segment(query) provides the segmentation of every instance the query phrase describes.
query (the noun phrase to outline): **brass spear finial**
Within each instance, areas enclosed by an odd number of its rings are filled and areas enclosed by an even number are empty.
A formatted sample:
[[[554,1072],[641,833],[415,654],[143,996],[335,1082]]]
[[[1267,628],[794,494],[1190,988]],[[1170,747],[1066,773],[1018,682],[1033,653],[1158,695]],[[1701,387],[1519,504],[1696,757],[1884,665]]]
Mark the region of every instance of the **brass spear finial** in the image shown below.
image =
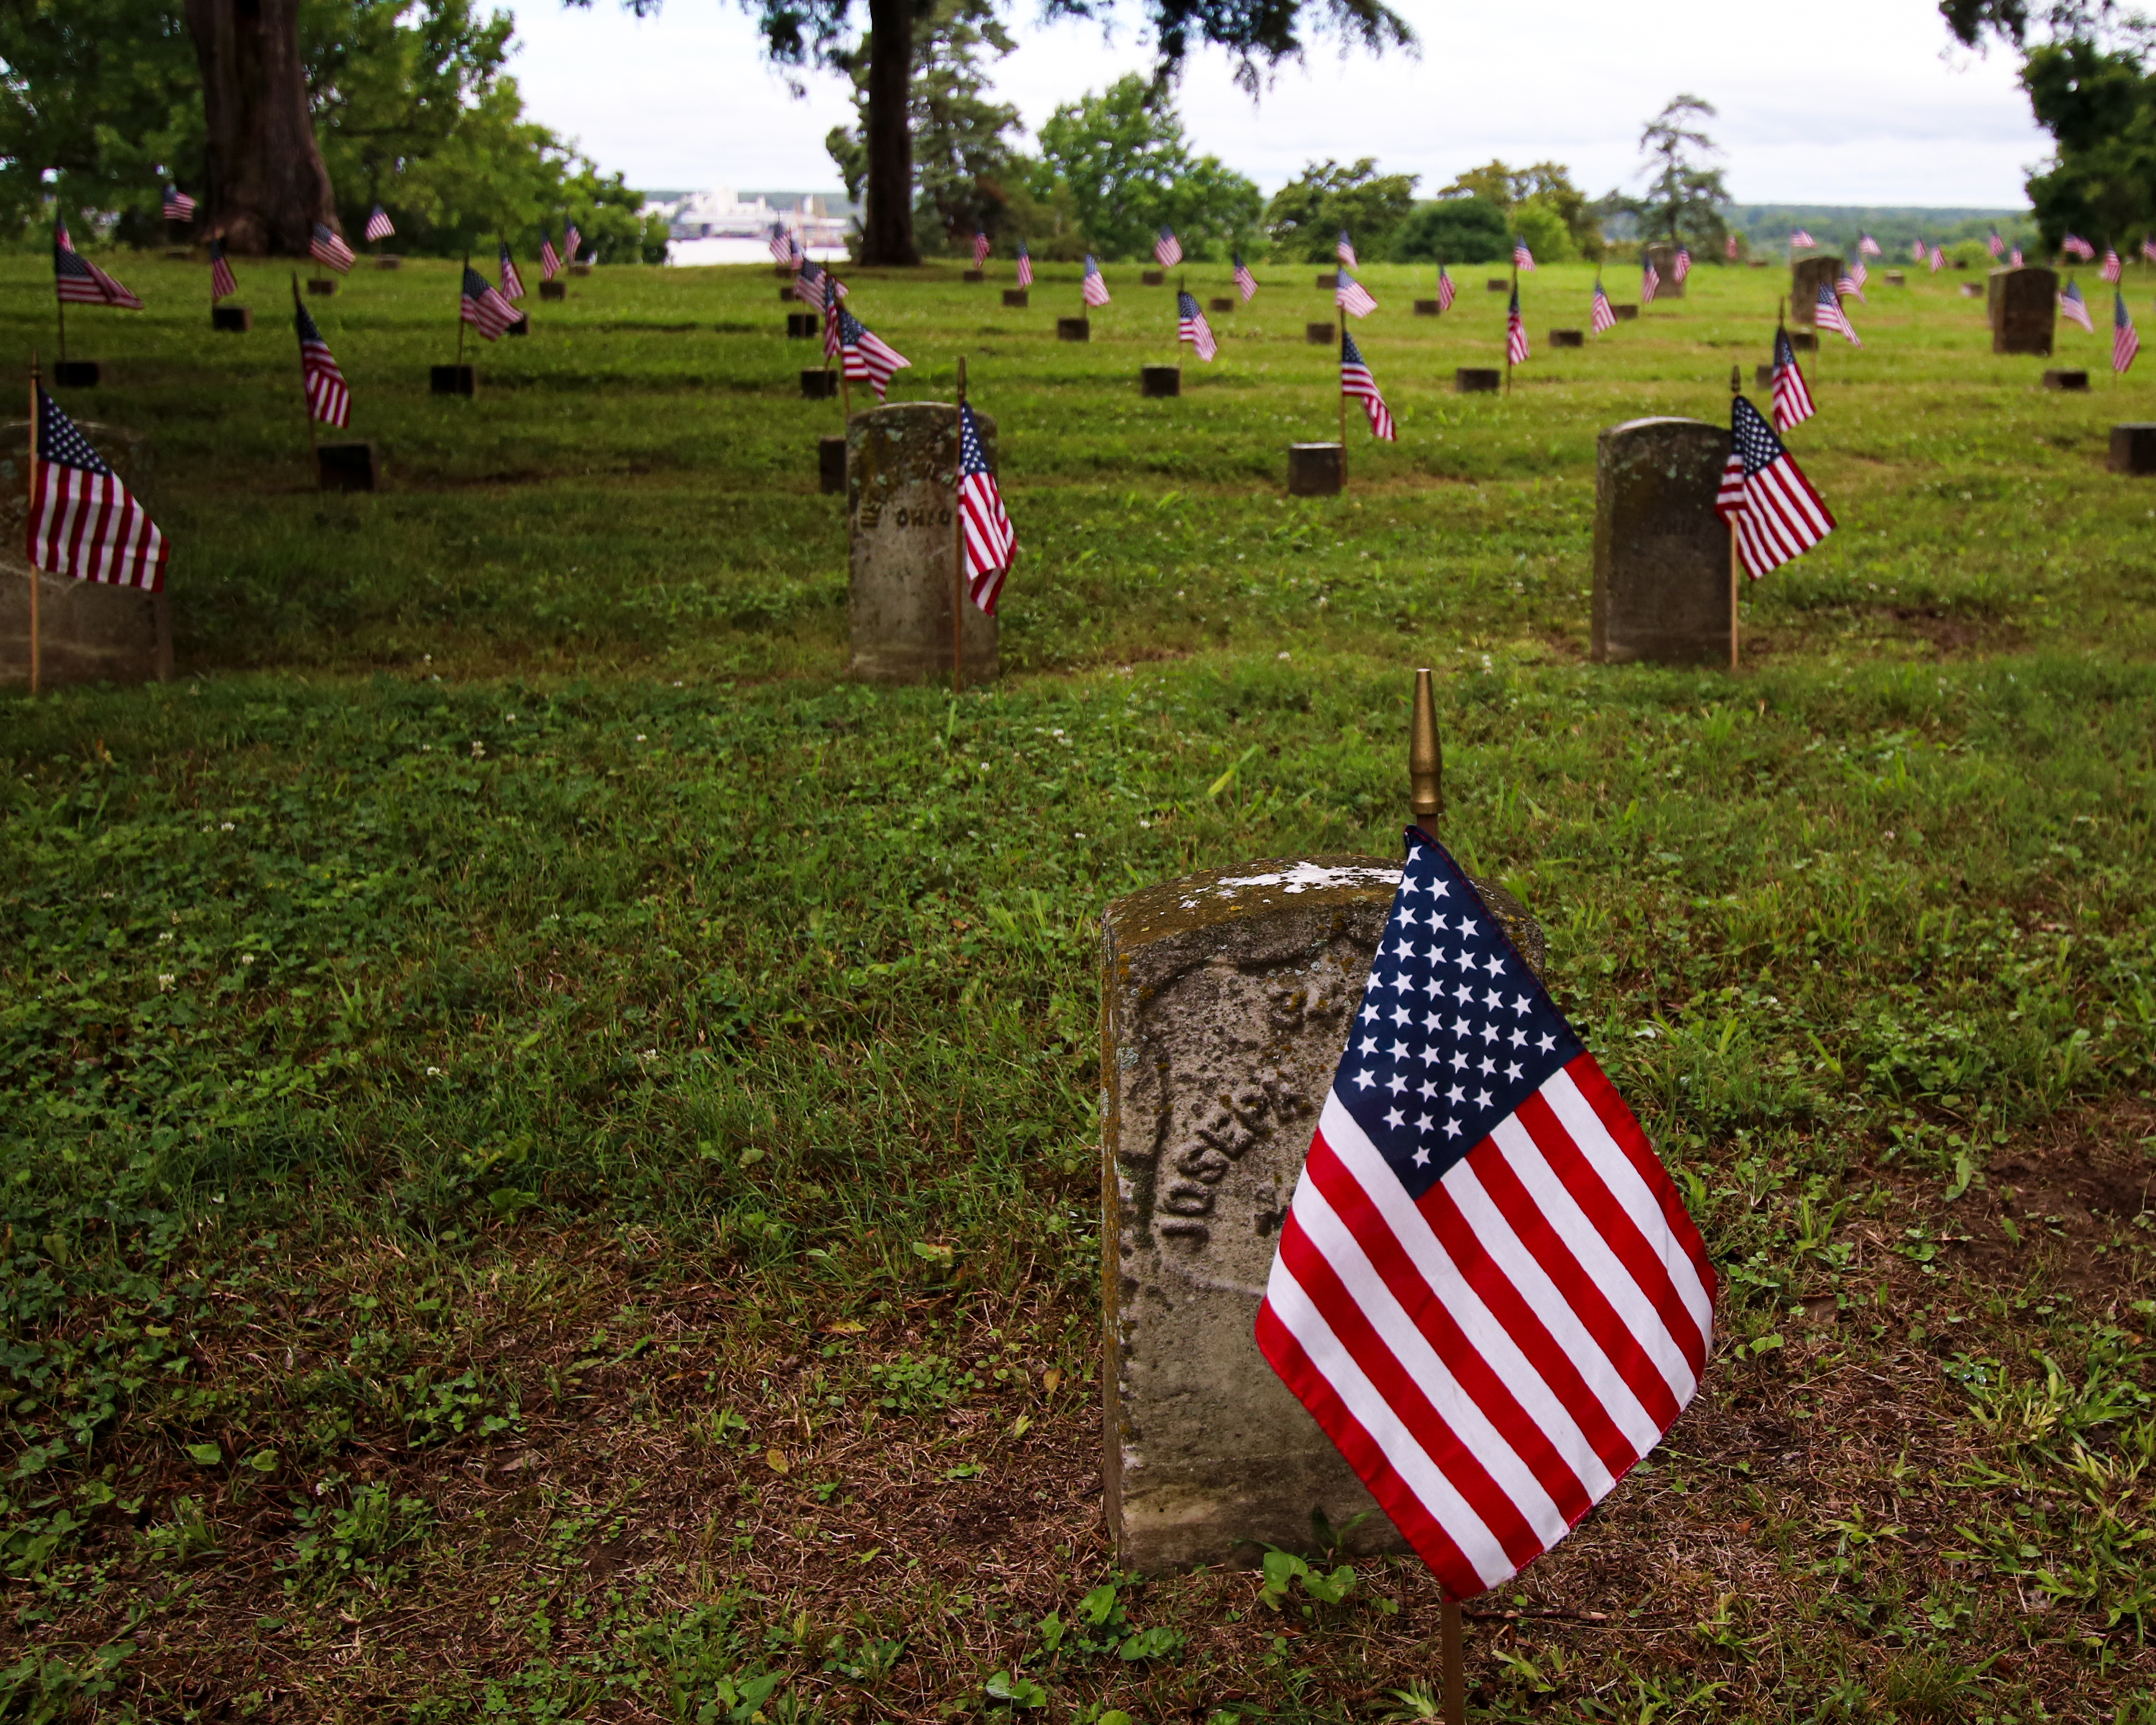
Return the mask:
[[[1443,809],[1441,746],[1437,728],[1431,670],[1424,667],[1416,672],[1409,742],[1410,804],[1414,823],[1435,841],[1438,819]]]

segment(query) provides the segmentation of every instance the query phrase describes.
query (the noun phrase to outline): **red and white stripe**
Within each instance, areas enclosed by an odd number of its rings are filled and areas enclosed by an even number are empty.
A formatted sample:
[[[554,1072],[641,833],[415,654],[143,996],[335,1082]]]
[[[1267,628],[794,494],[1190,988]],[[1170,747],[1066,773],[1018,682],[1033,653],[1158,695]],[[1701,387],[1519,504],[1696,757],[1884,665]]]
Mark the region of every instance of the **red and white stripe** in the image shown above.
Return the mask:
[[[1449,311],[1456,296],[1457,290],[1456,285],[1450,276],[1446,268],[1440,264],[1437,296],[1440,313]]]
[[[1034,279],[1033,264],[1026,244],[1021,239],[1019,247],[1016,268],[1016,285],[1021,289],[1029,289]]]
[[[1095,258],[1090,253],[1086,257],[1085,271],[1081,284],[1081,296],[1087,307],[1099,307],[1110,302],[1110,294]]]
[[[363,231],[364,239],[371,244],[394,236],[395,231],[393,222],[382,205],[377,202],[373,205]]]
[[[542,234],[540,254],[543,281],[552,281],[561,271],[561,259],[550,235]]]
[[[28,521],[28,547],[33,567],[79,579],[155,592],[162,589],[171,548],[151,518],[116,475],[40,459]]]
[[[1357,317],[1366,316],[1378,309],[1378,303],[1364,287],[1343,269],[1337,272],[1336,287],[1336,305],[1338,309]]]
[[[992,243],[984,231],[978,230],[973,239],[973,254],[974,267],[978,269],[984,265],[990,254]]]
[[[343,237],[323,223],[316,223],[313,227],[309,249],[311,255],[326,267],[342,274],[350,270],[355,261],[355,254]]]
[[[2100,278],[2107,283],[2117,284],[2121,280],[2123,275],[2123,262],[2115,249],[2107,246],[2099,273]]]
[[[465,270],[459,305],[459,320],[472,326],[478,334],[492,342],[520,321],[521,314],[490,285],[467,265]]]
[[[1616,321],[1613,309],[1602,284],[1598,280],[1594,286],[1591,302],[1590,324],[1593,332],[1598,335],[1613,328]]]

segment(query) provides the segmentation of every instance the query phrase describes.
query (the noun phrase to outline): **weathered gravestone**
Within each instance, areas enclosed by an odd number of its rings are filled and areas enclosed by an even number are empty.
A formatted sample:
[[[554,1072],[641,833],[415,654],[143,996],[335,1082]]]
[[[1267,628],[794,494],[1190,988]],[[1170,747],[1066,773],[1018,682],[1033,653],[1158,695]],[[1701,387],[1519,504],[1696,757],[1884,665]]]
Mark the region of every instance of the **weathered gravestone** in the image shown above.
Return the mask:
[[[1651,662],[1693,664],[1726,660],[1730,650],[1730,535],[1713,506],[1731,446],[1727,427],[1679,418],[1647,418],[1604,429],[1598,440],[1597,504],[1594,531],[1591,658],[1599,663]]]
[[[1553,329],[1549,333],[1549,346],[1553,348],[1582,348],[1584,345],[1584,331],[1575,329]]]
[[[1144,364],[1141,367],[1141,395],[1145,398],[1166,398],[1180,396],[1181,368],[1179,365]]]
[[[2107,461],[2108,470],[2114,473],[2133,475],[2156,474],[2156,424],[2137,422],[2114,425],[2110,431]]]
[[[2087,392],[2090,386],[2090,375],[2087,370],[2081,368],[2046,369],[2042,374],[2041,385],[2045,389],[2067,392]]]
[[[877,681],[927,680],[948,673],[952,656],[958,411],[950,404],[911,403],[883,406],[855,415],[847,428],[845,465],[850,562],[850,634],[853,675]],[[997,621],[968,602],[959,602],[963,674],[968,683],[986,680],[997,672]],[[974,417],[992,471],[996,459],[995,421],[977,411]]]
[[[1986,281],[1993,352],[1996,355],[2031,355],[2047,357],[2053,351],[2058,289],[2056,272],[2040,265],[1992,270]]]
[[[1332,324],[1312,321],[1306,324],[1306,341],[1308,345],[1330,345],[1335,339],[1335,327]]]
[[[1007,288],[1001,290],[1001,301],[1004,307],[1015,309],[1028,309],[1029,305],[1029,290],[1022,288]]]
[[[1344,482],[1344,447],[1337,442],[1292,443],[1289,449],[1288,494],[1297,497],[1338,495]]]
[[[1788,316],[1789,324],[1810,329],[1813,326],[1820,287],[1832,288],[1843,273],[1843,259],[1837,256],[1816,256],[1794,260],[1791,270],[1791,290]]]
[[[251,309],[243,305],[218,305],[212,307],[212,327],[214,332],[244,333],[252,330]]]
[[[1638,321],[1640,307],[1636,302],[1613,303],[1611,308],[1614,316],[1618,321]]]
[[[169,596],[38,572],[40,684],[44,687],[92,682],[135,683],[169,680],[173,669]],[[30,570],[26,552],[28,421],[0,424],[0,686],[28,688],[30,669]],[[150,507],[154,501],[144,495],[150,469],[149,446],[137,435],[89,421],[77,421],[79,428],[123,483]]]
[[[1651,244],[1646,248],[1646,254],[1659,278],[1656,293],[1656,299],[1685,298],[1685,285],[1676,271],[1676,247],[1668,244]]]
[[[1459,367],[1455,370],[1455,393],[1498,393],[1503,374],[1496,368],[1474,367]]]
[[[1109,1366],[1103,1377],[1106,1504],[1120,1563],[1145,1572],[1257,1560],[1265,1544],[1310,1552],[1314,1510],[1337,1529],[1363,1516],[1342,1542],[1353,1554],[1406,1550],[1406,1543],[1319,1427],[1260,1354],[1252,1331],[1279,1233],[1397,886],[1399,867],[1373,857],[1329,855],[1214,870],[1115,901],[1103,917],[1104,1241],[1115,1255],[1103,1286]],[[1502,888],[1476,886],[1532,963],[1543,951],[1540,931]]]

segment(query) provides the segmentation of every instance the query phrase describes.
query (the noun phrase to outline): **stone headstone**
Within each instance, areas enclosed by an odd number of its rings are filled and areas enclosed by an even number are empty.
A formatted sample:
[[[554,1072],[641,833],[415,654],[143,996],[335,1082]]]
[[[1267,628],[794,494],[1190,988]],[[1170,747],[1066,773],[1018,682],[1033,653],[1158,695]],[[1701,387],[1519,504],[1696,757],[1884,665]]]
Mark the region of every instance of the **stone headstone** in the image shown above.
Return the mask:
[[[371,493],[376,490],[377,471],[374,446],[368,440],[318,444],[316,451],[319,490],[326,490]]]
[[[2042,373],[2041,383],[2044,389],[2068,392],[2087,392],[2090,386],[2090,374],[2085,368],[2048,369]]]
[[[1986,286],[1973,282],[1967,282],[1960,285],[1959,291],[1963,297],[1972,299],[1986,297],[1987,290]]]
[[[843,495],[846,489],[846,464],[847,440],[844,434],[821,436],[818,444],[819,490],[826,495]]]
[[[567,275],[578,277],[589,277],[594,266],[589,262],[572,262],[567,267]],[[791,274],[791,270],[784,266],[780,266],[783,273]]]
[[[1594,527],[1591,657],[1596,663],[1651,662],[1680,664],[1726,662],[1728,652],[1730,534],[1713,507],[1731,444],[1727,427],[1679,418],[1648,418],[1605,429],[1598,439],[1596,516]]]
[[[1656,244],[1646,247],[1646,255],[1652,263],[1659,278],[1656,299],[1685,298],[1685,283],[1678,276],[1676,266],[1676,248],[1671,244]]]
[[[1486,289],[1491,292],[1509,292],[1512,282],[1507,278],[1500,278],[1493,277],[1486,279]]]
[[[1306,341],[1308,345],[1329,345],[1337,339],[1334,324],[1311,321],[1306,325]]]
[[[1029,290],[1020,288],[1006,288],[1001,291],[1001,300],[1004,307],[1014,309],[1027,309],[1029,305]]]
[[[1789,325],[1810,329],[1815,321],[1819,292],[1822,285],[1831,289],[1842,275],[1843,259],[1837,256],[1815,256],[1795,260],[1791,266],[1791,290],[1788,318]]]
[[[1321,290],[1330,291],[1336,290],[1337,286],[1337,270],[1328,270],[1317,274],[1315,285]]]
[[[963,272],[962,280],[968,284],[978,284],[985,281],[985,270],[978,269],[968,269]]]
[[[1224,313],[1233,311],[1235,308],[1235,300],[1228,296],[1212,296],[1209,301],[1209,310],[1214,313]]]
[[[1549,346],[1553,348],[1582,348],[1585,345],[1584,332],[1577,329],[1555,329],[1549,331]]]
[[[787,321],[787,335],[788,339],[815,339],[820,335],[821,318],[816,312],[788,312]]]
[[[129,684],[169,680],[173,669],[169,597],[38,572],[40,681],[44,687],[96,682]],[[30,665],[29,598],[31,574],[26,552],[28,421],[0,424],[0,685],[28,689]],[[89,420],[77,420],[78,427],[116,474],[155,513],[157,506],[148,444],[137,435]]]
[[[1367,856],[1325,855],[1212,870],[1114,901],[1103,916],[1104,1249],[1113,1255],[1104,1283],[1104,1480],[1110,1527],[1120,1563],[1147,1573],[1257,1560],[1263,1544],[1310,1552],[1314,1509],[1337,1528],[1362,1516],[1344,1542],[1353,1555],[1403,1550],[1405,1543],[1320,1428],[1258,1353],[1252,1329],[1281,1228],[1398,883],[1399,865]],[[1542,953],[1540,932],[1508,894],[1476,883],[1532,962]]]
[[[838,373],[830,368],[802,368],[798,375],[802,398],[810,399],[829,399],[839,395]]]
[[[212,308],[212,328],[215,332],[243,333],[252,330],[251,310],[246,306],[234,305],[218,305]]]
[[[1142,365],[1140,382],[1142,398],[1166,398],[1180,396],[1181,368],[1179,365]]]
[[[2056,273],[2039,264],[1993,270],[1987,277],[1987,291],[1994,355],[2030,355],[2046,357],[2052,352],[2056,328],[2058,287]]]
[[[885,405],[855,415],[847,429],[846,468],[850,573],[850,634],[853,675],[880,681],[929,681],[948,674],[952,661],[958,413],[956,406],[925,403]],[[968,602],[960,604],[964,680],[969,685],[986,680],[997,672],[997,620]],[[974,415],[991,470],[995,466],[996,429],[989,415]]]
[[[475,393],[475,368],[470,364],[434,365],[430,367],[429,382],[430,393],[436,395],[455,395],[470,397]]]
[[[1636,303],[1631,302],[1620,303],[1613,302],[1611,309],[1614,316],[1618,321],[1638,321],[1640,314],[1640,305]]]
[[[104,369],[100,361],[57,360],[53,366],[52,382],[54,388],[97,388],[105,380]]]
[[[1165,278],[1163,270],[1155,269],[1142,270],[1141,281],[1142,285],[1155,286],[1163,285]]]
[[[797,302],[797,296],[791,287],[785,287],[777,290],[778,301],[783,305],[793,305]]]
[[[2156,474],[2156,424],[2144,422],[2123,424],[2112,427],[2110,434],[2107,465],[2111,472],[2137,476]]]
[[[1788,331],[1792,348],[1796,352],[1817,352],[1819,346],[1819,338],[1815,331],[1809,330],[1798,331],[1794,330]]]
[[[557,280],[542,280],[539,286],[540,297],[543,300],[562,301],[566,300],[566,282]]]
[[[1440,302],[1435,299],[1415,299],[1413,303],[1413,314],[1419,316],[1436,316],[1441,314]]]
[[[528,337],[531,326],[528,316],[521,316],[506,327],[506,334],[511,338]]]
[[[1903,271],[1897,270],[1884,271],[1883,279],[1887,285],[1897,287],[1906,285],[1906,276]]]
[[[1774,367],[1769,363],[1756,365],[1755,369],[1755,387],[1763,389],[1769,389],[1773,382]]]
[[[1495,368],[1461,367],[1455,370],[1455,393],[1497,393],[1501,387],[1502,373]]]
[[[337,292],[338,284],[335,278],[310,278],[306,285],[309,294],[319,296],[332,296]]]
[[[1057,321],[1056,331],[1058,341],[1083,342],[1090,341],[1090,322],[1086,316],[1074,317],[1060,317]]]
[[[393,270],[401,269],[403,259],[399,254],[377,254],[374,260],[374,267],[379,270]]]
[[[1287,489],[1290,495],[1311,496],[1338,495],[1343,485],[1344,447],[1337,442],[1293,444],[1290,446]]]

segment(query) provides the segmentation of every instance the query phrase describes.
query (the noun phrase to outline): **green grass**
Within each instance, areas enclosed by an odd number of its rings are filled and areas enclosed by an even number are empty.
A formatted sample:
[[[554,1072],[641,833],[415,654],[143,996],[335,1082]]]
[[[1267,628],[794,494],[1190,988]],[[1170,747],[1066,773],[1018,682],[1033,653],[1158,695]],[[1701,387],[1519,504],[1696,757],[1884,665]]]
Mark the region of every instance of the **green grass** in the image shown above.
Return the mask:
[[[184,675],[171,686],[8,701],[0,808],[0,1358],[16,1391],[0,1445],[0,1717],[921,1720],[1007,1712],[1056,1720],[1417,1719],[1434,1675],[1435,1595],[1413,1564],[1364,1564],[1342,1598],[1238,1574],[1119,1577],[1098,1528],[1095,918],[1114,895],[1217,862],[1399,844],[1408,667],[1439,665],[1451,843],[1543,917],[1558,992],[1678,1173],[1726,1276],[1715,1368],[1668,1445],[1559,1551],[1473,1608],[1476,1708],[1491,1719],[2156,1718],[2149,1178],[2156,1139],[2148,490],[2101,470],[2107,424],[2150,415],[2141,382],[2044,394],[2034,361],[1994,361],[1949,276],[1875,292],[1862,352],[1830,350],[1798,449],[1844,530],[1755,592],[1743,675],[1584,664],[1594,433],[1641,413],[1723,413],[1729,364],[1763,356],[1775,272],[1699,272],[1694,296],[1574,355],[1547,352],[1546,327],[1584,321],[1586,272],[1548,269],[1527,290],[1538,352],[1509,401],[1450,396],[1450,368],[1495,354],[1503,304],[1471,275],[1454,320],[1410,319],[1408,271],[1369,272],[1384,310],[1357,331],[1403,424],[1398,447],[1352,442],[1348,495],[1281,500],[1282,444],[1330,427],[1332,360],[1299,331],[1330,305],[1284,265],[1178,402],[1137,398],[1170,314],[1125,271],[1086,347],[1044,340],[1065,280],[1020,315],[952,280],[854,279],[867,321],[917,362],[893,397],[938,394],[963,350],[1026,551],[1006,598],[1004,682],[963,697],[844,683],[844,542],[812,462],[835,406],[799,400],[768,272],[599,272],[483,358],[476,401],[429,400],[423,369],[454,344],[447,272],[357,273],[323,316],[391,483],[372,499],[307,491],[289,338],[208,335],[197,269],[130,259],[116,268],[157,310],[71,327],[116,381],[70,407],[152,434]],[[17,346],[44,345],[36,260],[3,260]]]

